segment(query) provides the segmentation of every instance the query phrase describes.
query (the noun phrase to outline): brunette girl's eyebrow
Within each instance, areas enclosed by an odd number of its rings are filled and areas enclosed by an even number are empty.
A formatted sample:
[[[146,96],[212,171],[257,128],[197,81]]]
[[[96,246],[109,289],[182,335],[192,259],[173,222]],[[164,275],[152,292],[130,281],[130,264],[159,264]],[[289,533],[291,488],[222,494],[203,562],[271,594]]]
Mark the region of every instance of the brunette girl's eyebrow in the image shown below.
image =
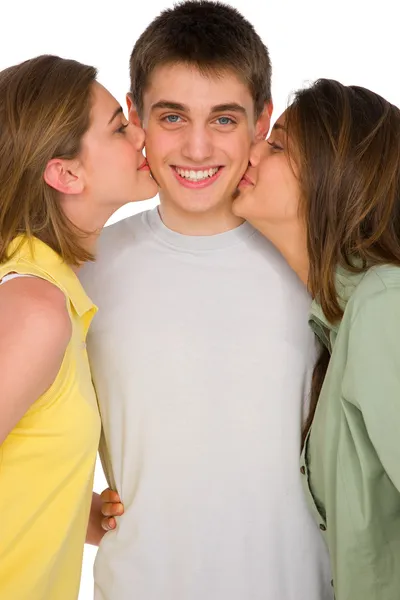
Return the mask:
[[[119,107],[115,109],[111,118],[108,123],[108,125],[112,123],[115,118],[120,114],[123,113],[123,110],[121,106],[119,106]]]

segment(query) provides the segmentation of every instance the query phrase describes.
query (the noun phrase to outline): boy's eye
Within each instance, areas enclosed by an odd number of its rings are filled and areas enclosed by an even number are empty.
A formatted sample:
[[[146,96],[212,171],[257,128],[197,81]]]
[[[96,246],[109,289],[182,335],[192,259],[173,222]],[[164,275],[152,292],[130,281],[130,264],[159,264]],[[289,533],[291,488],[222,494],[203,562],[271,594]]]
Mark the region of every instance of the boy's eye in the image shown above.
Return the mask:
[[[177,115],[166,115],[168,116],[164,117],[164,120],[169,123],[174,123],[172,124],[178,123],[181,117],[180,117]]]
[[[220,125],[229,125],[235,123],[235,121],[229,117],[225,116],[224,116],[217,118],[217,123],[218,121]]]

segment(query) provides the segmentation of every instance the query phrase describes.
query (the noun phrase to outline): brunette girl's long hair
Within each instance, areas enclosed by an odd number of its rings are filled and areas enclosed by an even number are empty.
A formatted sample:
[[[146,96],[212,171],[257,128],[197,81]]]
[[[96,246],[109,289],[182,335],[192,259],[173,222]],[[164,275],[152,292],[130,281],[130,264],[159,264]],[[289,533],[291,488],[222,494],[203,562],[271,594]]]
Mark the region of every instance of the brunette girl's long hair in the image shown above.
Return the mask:
[[[400,266],[400,110],[382,97],[362,87],[343,85],[333,80],[321,79],[310,87],[298,92],[287,112],[285,125],[289,137],[294,141],[303,201],[302,207],[307,225],[307,242],[310,266],[308,284],[311,295],[319,302],[327,319],[334,324],[342,317],[343,312],[338,299],[334,276],[339,265],[352,272],[361,272],[373,266],[389,263]],[[315,366],[312,383],[310,411],[304,430],[304,439],[312,421],[329,362],[329,351],[324,349]]]

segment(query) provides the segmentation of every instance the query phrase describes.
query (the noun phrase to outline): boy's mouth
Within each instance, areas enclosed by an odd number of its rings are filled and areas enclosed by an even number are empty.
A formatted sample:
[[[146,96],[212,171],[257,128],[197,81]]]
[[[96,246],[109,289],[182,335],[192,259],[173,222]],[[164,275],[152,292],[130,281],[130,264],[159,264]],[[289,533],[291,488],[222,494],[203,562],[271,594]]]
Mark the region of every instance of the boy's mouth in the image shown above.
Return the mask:
[[[198,168],[179,166],[172,166],[172,171],[180,183],[186,187],[197,188],[201,188],[211,184],[219,177],[223,169],[223,166],[207,166]]]

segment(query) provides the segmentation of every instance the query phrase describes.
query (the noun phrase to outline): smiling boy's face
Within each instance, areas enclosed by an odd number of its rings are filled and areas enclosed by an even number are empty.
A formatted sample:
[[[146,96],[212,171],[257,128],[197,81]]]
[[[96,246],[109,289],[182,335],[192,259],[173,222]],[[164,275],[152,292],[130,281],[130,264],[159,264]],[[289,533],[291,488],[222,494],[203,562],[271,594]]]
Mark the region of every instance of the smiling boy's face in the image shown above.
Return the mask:
[[[269,127],[270,109],[266,108],[256,123],[253,99],[247,86],[231,71],[207,75],[202,74],[196,67],[180,64],[159,66],[153,73],[144,95],[142,122],[146,132],[146,153],[153,174],[161,189],[161,202],[173,206],[182,214],[226,213],[232,202],[232,195],[248,165],[250,147],[255,138],[265,136]],[[132,120],[137,119],[132,106],[130,110]]]

